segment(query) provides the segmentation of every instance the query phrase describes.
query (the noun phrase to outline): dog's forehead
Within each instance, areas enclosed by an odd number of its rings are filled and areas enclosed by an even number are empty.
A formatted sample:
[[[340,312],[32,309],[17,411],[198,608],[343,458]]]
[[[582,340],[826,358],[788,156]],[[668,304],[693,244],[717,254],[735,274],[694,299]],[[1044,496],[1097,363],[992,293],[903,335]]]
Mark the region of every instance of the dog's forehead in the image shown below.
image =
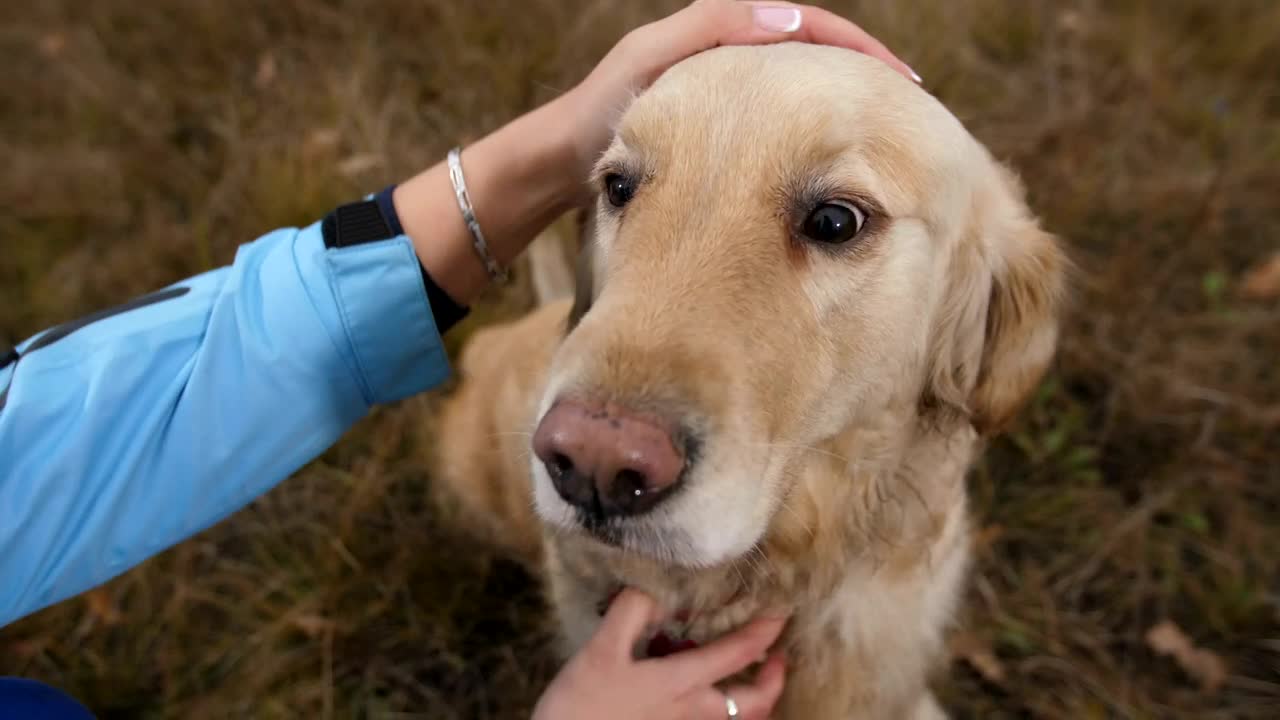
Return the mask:
[[[883,178],[916,186],[905,189],[924,193],[932,181],[947,175],[945,168],[962,165],[973,139],[939,103],[880,61],[852,51],[798,43],[754,47],[724,47],[701,53],[673,67],[633,103],[621,120],[614,154],[637,154],[654,165],[681,164],[731,173],[745,180],[810,166],[824,167],[836,160],[854,160]]]

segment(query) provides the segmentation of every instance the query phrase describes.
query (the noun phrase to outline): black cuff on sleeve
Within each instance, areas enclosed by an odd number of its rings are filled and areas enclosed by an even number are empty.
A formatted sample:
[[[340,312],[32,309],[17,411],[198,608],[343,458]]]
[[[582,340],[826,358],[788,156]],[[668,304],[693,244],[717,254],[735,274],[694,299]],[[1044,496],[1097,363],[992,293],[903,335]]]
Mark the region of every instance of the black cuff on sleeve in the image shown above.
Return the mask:
[[[393,193],[396,185],[392,184],[375,195],[374,199],[393,236],[403,235],[404,231],[393,201]]]
[[[340,247],[381,240],[403,235],[404,231],[393,202],[393,192],[396,186],[391,185],[376,194],[373,200],[341,206],[328,215],[321,224],[327,248]],[[467,316],[470,310],[453,300],[432,278],[420,261],[419,266],[437,330],[442,335]]]
[[[431,306],[438,332],[442,335],[466,317],[469,313],[469,308],[458,304],[442,289],[435,283],[420,262],[420,267],[428,300]]]

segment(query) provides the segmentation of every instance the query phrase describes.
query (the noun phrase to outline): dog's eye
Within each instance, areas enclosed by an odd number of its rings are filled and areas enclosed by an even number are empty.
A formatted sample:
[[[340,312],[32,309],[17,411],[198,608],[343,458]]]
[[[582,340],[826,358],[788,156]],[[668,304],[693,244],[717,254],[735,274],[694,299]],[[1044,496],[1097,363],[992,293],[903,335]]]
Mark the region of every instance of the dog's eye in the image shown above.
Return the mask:
[[[861,229],[865,221],[865,213],[855,206],[842,203],[825,203],[815,208],[806,218],[802,226],[802,232],[808,238],[814,241],[829,244],[841,244],[853,238]]]
[[[604,177],[604,188],[609,201],[613,206],[621,208],[629,202],[633,195],[635,188],[633,182],[628,178],[618,173],[610,173]]]

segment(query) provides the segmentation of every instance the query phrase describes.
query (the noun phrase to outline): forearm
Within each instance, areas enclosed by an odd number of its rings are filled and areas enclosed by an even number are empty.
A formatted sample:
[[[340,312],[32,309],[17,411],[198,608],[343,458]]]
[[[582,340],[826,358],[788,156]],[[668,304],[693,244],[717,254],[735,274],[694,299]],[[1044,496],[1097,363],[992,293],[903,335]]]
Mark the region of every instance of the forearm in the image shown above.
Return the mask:
[[[18,359],[0,366],[0,578],[0,625],[104,581],[242,507],[327,449],[375,403],[393,401],[433,387],[450,372],[439,334],[462,311],[442,291],[459,304],[470,303],[488,283],[442,163],[395,188],[392,213],[380,212],[391,238],[369,240],[364,221],[344,233],[340,222],[272,233],[241,248],[233,266],[178,283],[163,300],[78,327],[64,336],[57,328],[18,346]],[[520,118],[468,148],[462,158],[476,211],[497,260],[508,265],[544,225],[578,201],[578,175],[569,142],[558,142],[568,102],[562,99]]]
[[[519,118],[462,150],[461,161],[476,215],[492,254],[503,267],[509,266],[540,230],[583,199],[585,187],[571,131],[575,97],[571,92]],[[393,200],[407,235],[412,238],[419,258],[429,274],[455,301],[468,306],[490,282],[458,207],[446,164],[442,161],[397,186]]]
[[[0,587],[0,625],[104,581],[244,506],[327,449],[375,403],[390,402],[441,383],[449,370],[415,255],[405,237],[339,248],[326,247],[318,223],[302,230],[279,230],[241,248],[233,265],[177,284],[157,302],[106,317],[63,334],[56,329],[18,345],[18,359],[0,370]]]

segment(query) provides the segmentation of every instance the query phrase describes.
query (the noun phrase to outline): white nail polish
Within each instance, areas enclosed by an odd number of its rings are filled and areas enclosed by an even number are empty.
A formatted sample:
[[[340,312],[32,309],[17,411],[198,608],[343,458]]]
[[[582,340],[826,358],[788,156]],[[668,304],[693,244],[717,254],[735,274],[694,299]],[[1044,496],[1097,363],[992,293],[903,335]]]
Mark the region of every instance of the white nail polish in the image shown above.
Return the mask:
[[[754,20],[757,27],[769,32],[793,33],[800,28],[802,21],[802,14],[798,8],[758,6],[753,9]]]

